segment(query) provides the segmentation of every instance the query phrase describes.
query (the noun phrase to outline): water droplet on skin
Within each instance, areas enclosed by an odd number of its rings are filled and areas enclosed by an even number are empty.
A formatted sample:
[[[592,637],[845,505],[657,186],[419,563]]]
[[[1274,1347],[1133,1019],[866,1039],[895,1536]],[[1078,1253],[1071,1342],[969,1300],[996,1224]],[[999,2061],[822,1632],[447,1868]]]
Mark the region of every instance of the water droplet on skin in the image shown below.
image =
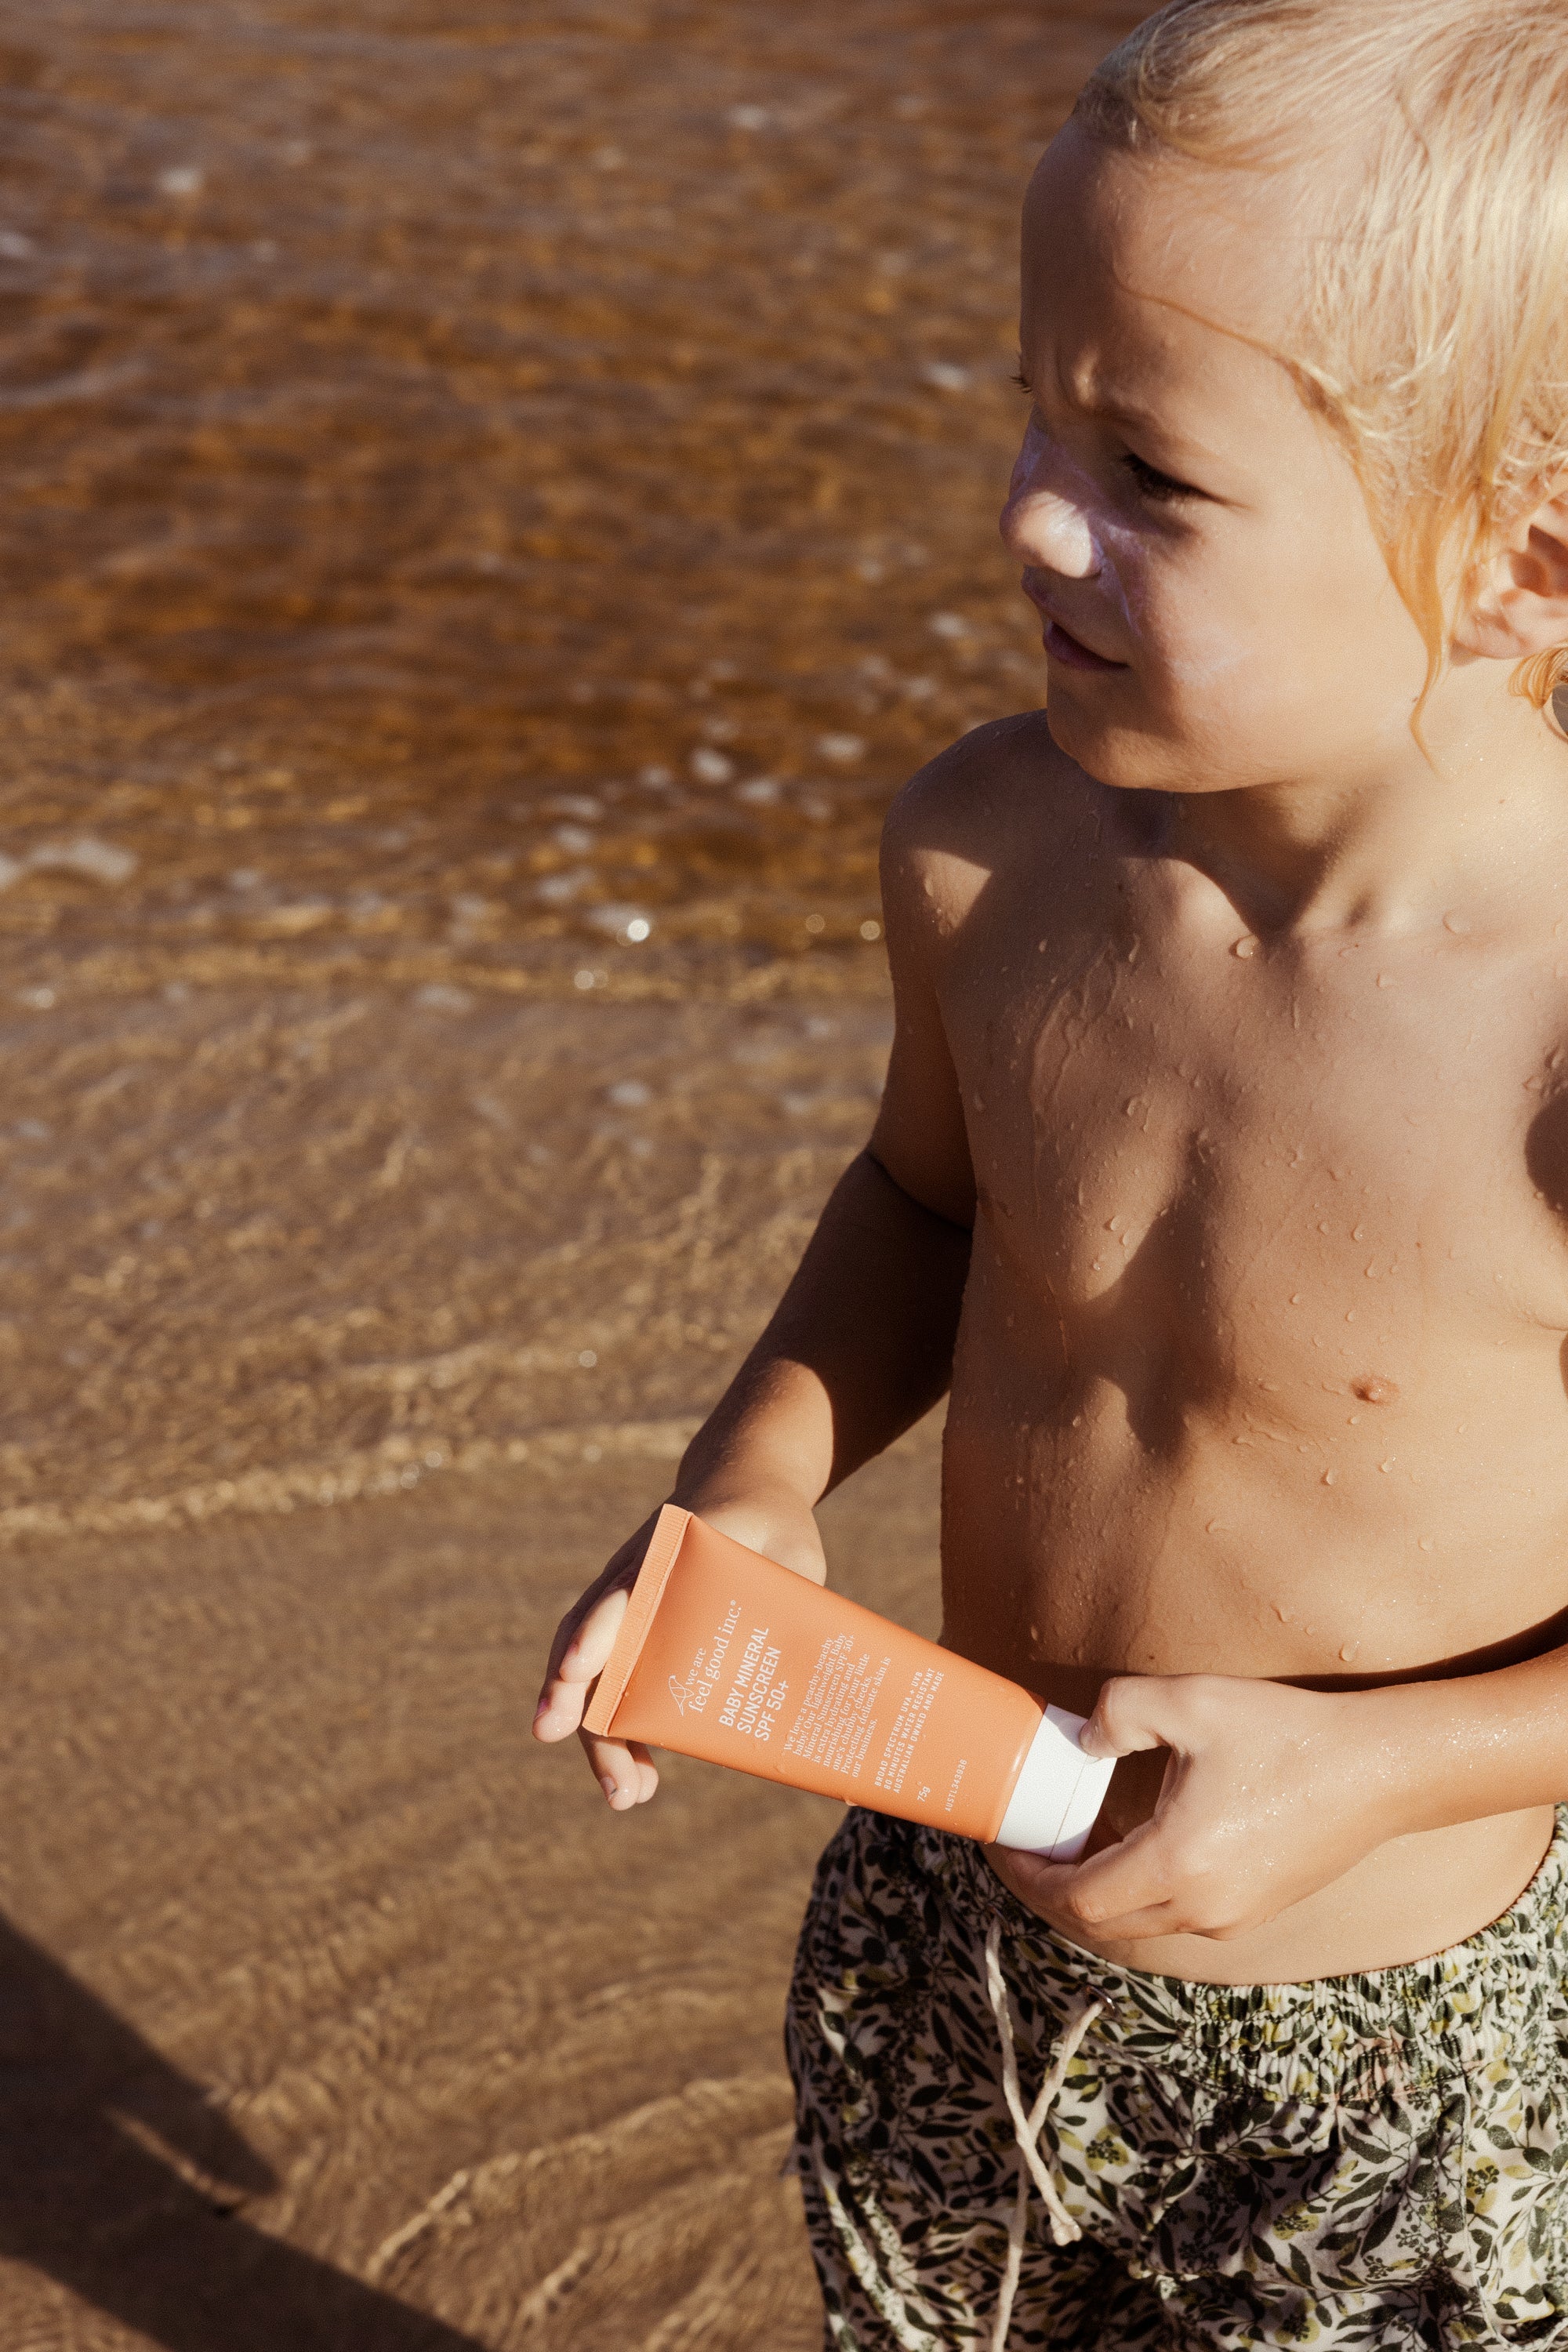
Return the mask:
[[[1327,1486],[1332,1486],[1335,1483],[1335,1473],[1331,1468],[1322,1474],[1321,1483]]]
[[[1377,1278],[1377,1272],[1375,1261],[1367,1265],[1363,1270],[1364,1278],[1373,1279]]]
[[[1347,1310],[1344,1318],[1347,1323],[1352,1322],[1355,1319],[1355,1314],[1354,1310]]]
[[[1364,1228],[1359,1225],[1352,1230],[1352,1239],[1359,1241],[1364,1238]]]
[[[1348,1425],[1352,1426],[1359,1425],[1362,1416],[1356,1412],[1348,1416]]]
[[[1434,1540],[1428,1537],[1424,1537],[1419,1539],[1419,1548],[1426,1552],[1431,1552],[1434,1549]]]
[[[1255,957],[1258,951],[1258,942],[1255,937],[1247,936],[1238,940],[1234,944],[1232,951],[1234,956],[1241,960],[1249,960]]]
[[[1381,1375],[1368,1374],[1358,1378],[1351,1383],[1351,1391],[1360,1402],[1374,1404],[1389,1403],[1397,1401],[1400,1391],[1396,1383]]]
[[[1444,914],[1443,922],[1445,929],[1456,936],[1465,936],[1469,933],[1471,927],[1468,919],[1456,912],[1450,911]]]
[[[1303,1294],[1297,1293],[1290,1295],[1289,1303],[1293,1306],[1300,1306],[1303,1302]]]
[[[1358,1643],[1352,1643],[1344,1645],[1340,1649],[1339,1655],[1342,1662],[1349,1664],[1358,1655],[1360,1646]]]
[[[1389,972],[1380,972],[1377,976],[1377,985],[1381,988],[1386,988],[1395,985],[1394,976]]]
[[[1386,1474],[1391,1472],[1395,1465],[1394,1458],[1390,1458],[1380,1463],[1379,1467],[1381,1472]]]
[[[1207,1522],[1205,1531],[1211,1535],[1218,1534],[1225,1531],[1222,1523],[1217,1520]]]

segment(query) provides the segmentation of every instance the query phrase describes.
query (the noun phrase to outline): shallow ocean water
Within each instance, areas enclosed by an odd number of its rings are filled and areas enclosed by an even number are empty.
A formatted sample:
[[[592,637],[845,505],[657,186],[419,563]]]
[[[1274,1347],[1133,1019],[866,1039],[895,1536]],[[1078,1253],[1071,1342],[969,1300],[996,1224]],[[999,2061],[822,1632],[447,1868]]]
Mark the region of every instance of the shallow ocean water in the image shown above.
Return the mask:
[[[1037,634],[993,535],[1014,439],[1015,214],[1031,164],[1088,65],[1136,10],[871,0],[853,12],[647,0],[471,0],[457,8],[392,0],[60,0],[47,11],[0,8],[7,157],[0,214],[0,553],[9,587],[1,641],[13,718],[4,755],[5,924],[40,970],[112,937],[147,976],[415,958],[485,968],[607,961],[640,916],[644,954],[862,955],[879,810],[910,768],[966,725],[1038,697]],[[82,838],[137,862],[125,875],[57,854]]]
[[[784,2152],[778,2011],[795,1919],[832,1809],[678,1764],[648,1814],[613,1822],[574,1759],[531,1748],[525,1723],[550,1624],[662,1488],[687,1434],[749,1341],[872,1113],[889,1029],[874,866],[879,815],[904,774],[968,724],[1038,698],[1040,656],[993,527],[1019,423],[1011,370],[1015,214],[1030,165],[1085,70],[1138,8],[868,0],[852,11],[685,0],[0,0],[0,665],[9,723],[0,737],[0,1645],[8,1669],[0,1854],[0,2341],[86,2352],[503,2352],[621,2344],[651,2352],[806,2352],[817,2326]],[[860,1597],[925,1626],[934,1606],[936,1432],[922,1429],[828,1508],[837,1568]]]

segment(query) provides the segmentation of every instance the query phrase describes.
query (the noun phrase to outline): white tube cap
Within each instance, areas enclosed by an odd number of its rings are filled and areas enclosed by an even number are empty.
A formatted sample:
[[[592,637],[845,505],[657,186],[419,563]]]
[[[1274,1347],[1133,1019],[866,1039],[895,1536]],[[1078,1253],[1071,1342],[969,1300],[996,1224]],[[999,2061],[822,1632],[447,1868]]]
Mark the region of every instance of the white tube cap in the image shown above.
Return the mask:
[[[1066,1862],[1079,1859],[1104,1800],[1117,1759],[1087,1757],[1077,1742],[1087,1719],[1051,1706],[1046,1715],[1026,1757],[994,1843],[1012,1849],[1037,1853],[1049,1861]]]

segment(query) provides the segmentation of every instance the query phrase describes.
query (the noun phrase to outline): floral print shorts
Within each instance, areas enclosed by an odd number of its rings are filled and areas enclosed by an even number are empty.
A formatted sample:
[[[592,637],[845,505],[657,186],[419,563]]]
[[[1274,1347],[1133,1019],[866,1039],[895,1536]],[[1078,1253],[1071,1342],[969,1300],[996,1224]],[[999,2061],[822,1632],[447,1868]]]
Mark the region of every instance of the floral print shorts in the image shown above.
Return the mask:
[[[1226,2352],[1311,2345],[1327,2352],[1521,2346],[1568,2348],[1568,1811],[1537,1875],[1510,1912],[1462,1945],[1410,1966],[1300,1984],[1226,1988],[1112,1967],[1063,1940],[1001,1885],[977,1846],[938,1832],[853,1810],[823,1856],[798,1949],[786,2036],[799,2105],[795,2149],[833,2352],[1013,2352],[1045,2345],[1065,2352]],[[1039,2134],[1033,2167],[1022,2150],[1031,2122]]]

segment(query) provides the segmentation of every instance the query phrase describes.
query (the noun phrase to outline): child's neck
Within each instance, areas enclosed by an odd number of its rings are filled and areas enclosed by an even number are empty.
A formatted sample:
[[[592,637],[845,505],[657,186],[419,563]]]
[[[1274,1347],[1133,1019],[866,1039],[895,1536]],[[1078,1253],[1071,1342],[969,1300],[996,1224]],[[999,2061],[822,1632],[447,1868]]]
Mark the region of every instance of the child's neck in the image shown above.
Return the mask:
[[[1394,934],[1437,926],[1450,910],[1467,909],[1483,923],[1521,915],[1532,901],[1568,881],[1568,747],[1531,705],[1509,695],[1467,719],[1462,698],[1452,698],[1425,728],[1432,764],[1415,743],[1349,779],[1303,778],[1220,793],[1163,795],[1162,848],[1196,868],[1221,888],[1250,929],[1263,935],[1368,929]]]

